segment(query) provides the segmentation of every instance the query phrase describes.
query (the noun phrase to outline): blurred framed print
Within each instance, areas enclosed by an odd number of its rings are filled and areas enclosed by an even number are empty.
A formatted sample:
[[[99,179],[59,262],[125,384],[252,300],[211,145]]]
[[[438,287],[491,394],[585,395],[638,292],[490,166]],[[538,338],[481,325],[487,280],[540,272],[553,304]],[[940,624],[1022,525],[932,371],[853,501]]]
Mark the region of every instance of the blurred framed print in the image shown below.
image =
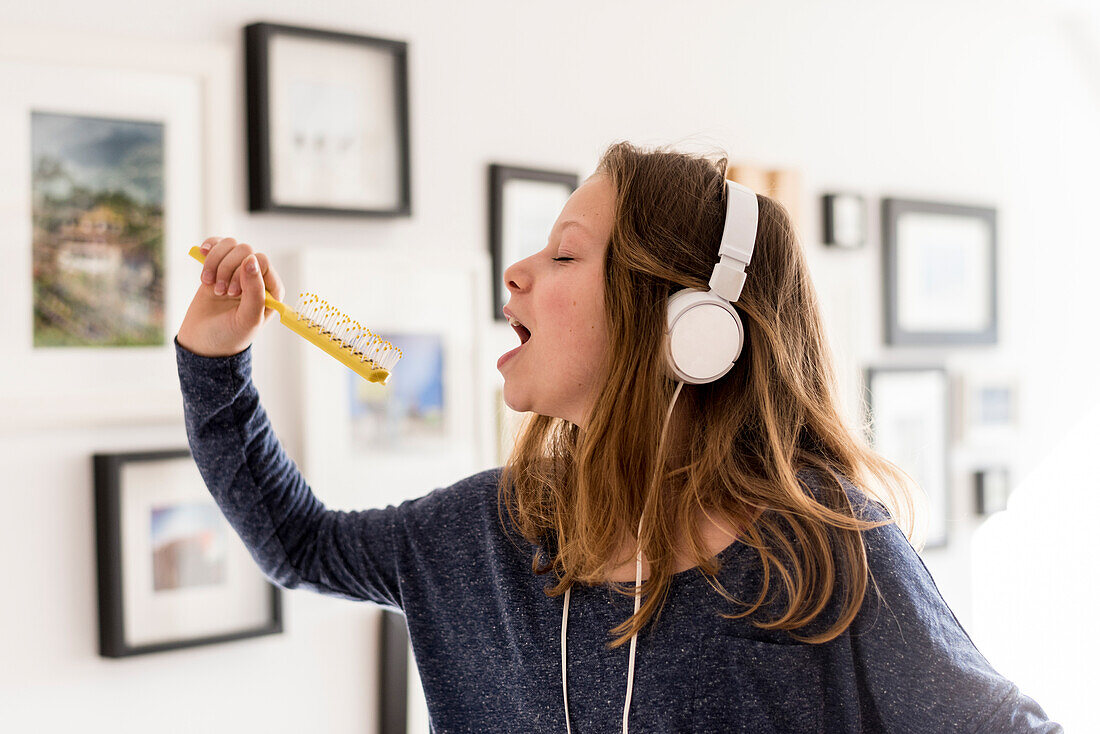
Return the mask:
[[[0,61],[0,84],[5,92],[0,112],[0,168],[6,184],[0,191],[0,238],[8,245],[4,265],[8,277],[0,301],[7,318],[0,320],[0,337],[8,357],[0,362],[0,409],[10,427],[152,423],[182,420],[172,338],[195,288],[195,270],[186,249],[200,240],[212,217],[224,210],[226,139],[211,121],[213,108],[224,108],[232,68],[229,55],[204,44],[163,49],[153,42],[117,42],[107,36],[32,34],[16,39]]]
[[[296,254],[296,271],[286,275],[323,293],[335,307],[362,320],[366,327],[404,351],[385,385],[368,382],[328,355],[289,333],[285,338],[301,361],[303,438],[303,469],[318,494],[333,508],[381,507],[417,497],[477,471],[482,409],[475,397],[480,394],[475,347],[478,336],[474,314],[484,309],[484,268],[442,254],[414,261],[398,253],[362,252],[333,248],[313,248]]]
[[[983,368],[970,366],[960,380],[962,397],[959,403],[961,437],[970,447],[997,447],[1010,451],[1018,438],[1021,382],[1017,372],[1009,367],[993,368]]]
[[[267,580],[210,495],[187,448],[127,453],[102,453],[93,455],[98,592],[100,656],[116,658],[230,641],[282,632],[281,590]]]
[[[844,249],[858,249],[865,245],[867,235],[866,218],[866,205],[863,197],[857,194],[843,193],[832,193],[822,196],[823,232],[824,245]]]
[[[949,494],[950,394],[950,383],[946,369],[938,366],[918,367],[872,367],[865,368],[864,377],[867,400],[866,405],[872,428],[871,442],[874,450],[909,474],[919,486],[927,503],[927,525],[924,548],[942,547],[948,543]]]
[[[997,342],[997,243],[996,210],[992,208],[893,198],[885,198],[882,203],[883,235],[884,240],[885,336],[888,345],[938,345],[993,344]]]
[[[978,515],[986,516],[1007,509],[1007,503],[1012,489],[1010,472],[1008,466],[991,466],[978,469],[973,472],[975,492],[975,508]]]
[[[579,184],[579,176],[573,173],[491,164],[489,168],[490,241],[493,269],[493,318],[497,321],[507,321],[502,311],[509,298],[509,292],[503,281],[503,273],[512,264],[542,250],[548,243],[551,230],[567,200]]]
[[[411,213],[407,42],[361,35],[268,23],[253,23],[244,29],[245,41],[250,210],[378,216],[407,216]]]

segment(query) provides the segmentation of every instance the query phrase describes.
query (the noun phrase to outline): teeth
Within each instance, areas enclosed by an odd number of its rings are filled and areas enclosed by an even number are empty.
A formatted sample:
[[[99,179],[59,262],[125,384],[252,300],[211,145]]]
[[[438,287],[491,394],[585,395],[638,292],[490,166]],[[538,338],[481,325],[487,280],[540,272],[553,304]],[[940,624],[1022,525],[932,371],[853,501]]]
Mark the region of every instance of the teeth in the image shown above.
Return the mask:
[[[522,325],[514,316],[510,316],[509,319],[508,323],[513,327],[518,325],[522,326]]]

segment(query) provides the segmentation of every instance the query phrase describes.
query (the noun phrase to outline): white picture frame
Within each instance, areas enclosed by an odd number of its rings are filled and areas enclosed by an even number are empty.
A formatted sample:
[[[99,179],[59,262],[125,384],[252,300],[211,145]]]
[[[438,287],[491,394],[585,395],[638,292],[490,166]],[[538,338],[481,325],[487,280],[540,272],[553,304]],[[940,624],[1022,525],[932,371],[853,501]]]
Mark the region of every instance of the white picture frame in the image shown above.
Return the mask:
[[[925,506],[927,520],[923,549],[943,548],[948,543],[951,500],[949,463],[951,382],[945,367],[872,366],[864,369],[864,383],[866,387],[873,434],[871,443],[874,450],[907,472],[923,491],[916,501]]]
[[[265,577],[210,495],[188,448],[94,455],[100,655],[113,658],[167,651],[283,632],[281,590]]]
[[[959,438],[967,447],[1011,450],[1017,438],[1020,425],[1020,392],[1022,384],[1018,374],[1007,368],[993,368],[981,369],[972,367],[959,377],[959,388],[962,396],[959,402]]]
[[[0,300],[5,316],[0,322],[0,337],[6,357],[0,364],[0,406],[7,428],[54,427],[181,422],[183,415],[172,340],[192,295],[196,270],[186,251],[201,240],[231,201],[230,176],[223,169],[232,158],[224,110],[230,109],[232,68],[230,49],[210,44],[173,44],[81,34],[28,32],[8,27],[0,33],[0,86],[6,91],[0,113],[0,171],[6,183],[0,191],[0,237],[5,265]],[[164,123],[165,214],[164,221],[164,344],[142,347],[33,347],[31,153],[31,113],[35,111],[72,115]]]
[[[282,328],[285,338],[299,340],[294,348],[301,361],[303,434],[303,471],[313,489],[329,505],[356,509],[380,507],[423,496],[435,488],[447,486],[482,469],[487,418],[478,398],[482,393],[477,346],[480,340],[474,309],[483,302],[485,270],[469,260],[441,260],[437,257],[415,260],[392,254],[315,248],[298,254],[294,266],[295,291],[287,300],[293,308],[300,290],[315,293],[380,336],[417,333],[439,335],[443,350],[442,386],[444,410],[443,429],[439,437],[396,442],[389,446],[372,446],[354,442],[350,393],[358,377],[332,357]],[[412,364],[396,363],[386,389],[397,389],[403,369],[412,370]]]

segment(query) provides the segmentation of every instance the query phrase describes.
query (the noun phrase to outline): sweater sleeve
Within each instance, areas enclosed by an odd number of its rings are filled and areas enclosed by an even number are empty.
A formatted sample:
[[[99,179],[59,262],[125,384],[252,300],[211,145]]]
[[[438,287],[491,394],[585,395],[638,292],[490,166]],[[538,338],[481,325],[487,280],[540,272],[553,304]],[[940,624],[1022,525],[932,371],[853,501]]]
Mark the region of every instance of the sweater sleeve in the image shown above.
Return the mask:
[[[853,628],[852,638],[861,688],[875,709],[873,717],[881,721],[885,732],[1047,733],[1063,732],[1062,726],[1051,721],[1038,703],[1022,693],[1016,685],[999,674],[975,646],[943,598],[925,564],[895,523],[863,532],[873,579]],[[880,520],[888,516],[880,509],[867,509],[867,519]]]
[[[328,510],[314,495],[293,461],[286,455],[273,430],[251,378],[251,347],[233,356],[213,358],[194,354],[176,342],[177,364],[183,399],[186,430],[192,455],[213,498],[266,577],[285,589],[303,588],[327,595],[404,609],[397,567],[401,528],[398,506],[352,512]]]

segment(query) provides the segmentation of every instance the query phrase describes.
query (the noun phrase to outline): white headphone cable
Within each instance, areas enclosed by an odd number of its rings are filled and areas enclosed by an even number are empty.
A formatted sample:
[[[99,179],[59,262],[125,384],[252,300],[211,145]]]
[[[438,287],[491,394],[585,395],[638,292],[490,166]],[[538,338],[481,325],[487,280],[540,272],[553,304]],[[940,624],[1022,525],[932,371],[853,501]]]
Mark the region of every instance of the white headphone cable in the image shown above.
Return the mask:
[[[565,591],[561,632],[562,676],[562,686],[567,728],[567,734],[571,734],[571,728],[569,718],[566,669],[567,623],[571,586]],[[628,684],[623,714],[623,734],[628,734],[628,722],[634,675],[637,632],[631,636],[628,669]],[[661,452],[674,405],[684,382],[679,380],[669,406],[662,432],[658,450],[658,459]],[[635,590],[641,586],[641,549],[639,549],[636,559],[636,581]],[[640,607],[640,595],[636,595],[634,601],[634,614],[637,614]],[[642,518],[639,518],[638,537],[640,541]]]

